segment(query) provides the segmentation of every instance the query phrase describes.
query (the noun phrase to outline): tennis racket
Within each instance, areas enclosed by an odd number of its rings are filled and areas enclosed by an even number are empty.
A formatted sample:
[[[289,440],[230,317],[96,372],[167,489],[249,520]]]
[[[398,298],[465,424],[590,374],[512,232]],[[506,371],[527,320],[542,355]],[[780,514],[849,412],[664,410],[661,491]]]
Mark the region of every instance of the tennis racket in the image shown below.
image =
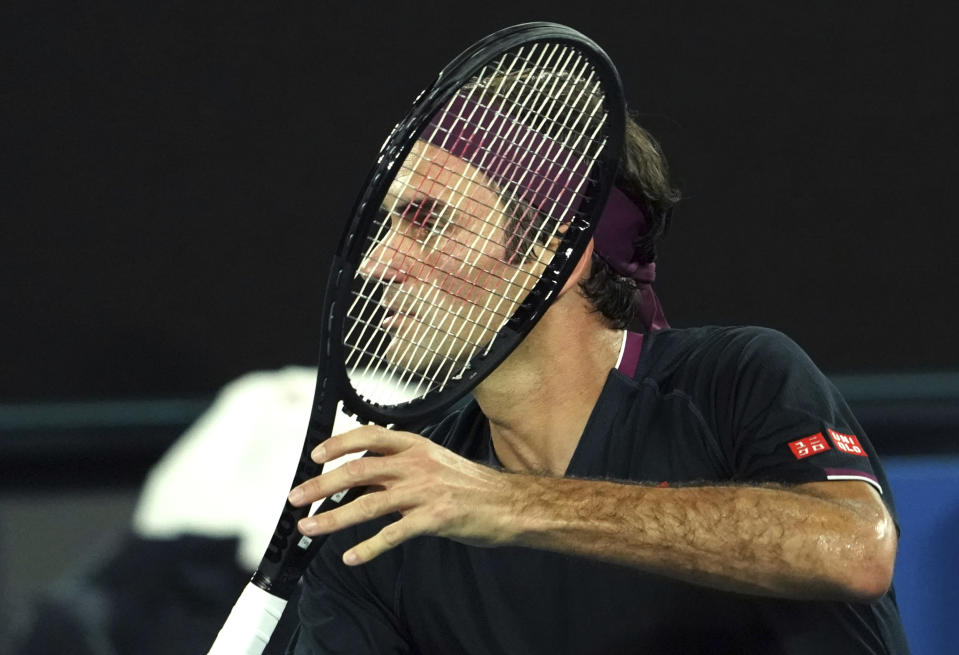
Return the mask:
[[[528,23],[501,30],[472,45],[445,67],[388,136],[363,187],[334,256],[325,293],[317,382],[310,422],[292,487],[323,472],[311,461],[310,452],[331,434],[338,403],[358,420],[403,429],[426,424],[456,403],[511,353],[554,300],[585,249],[615,177],[623,138],[625,106],[618,75],[607,55],[589,39],[568,27],[549,23]],[[220,632],[210,654],[261,653],[320,540],[298,535],[295,523],[309,511],[286,503],[262,561]],[[326,498],[317,511],[333,509],[363,492],[361,488]]]

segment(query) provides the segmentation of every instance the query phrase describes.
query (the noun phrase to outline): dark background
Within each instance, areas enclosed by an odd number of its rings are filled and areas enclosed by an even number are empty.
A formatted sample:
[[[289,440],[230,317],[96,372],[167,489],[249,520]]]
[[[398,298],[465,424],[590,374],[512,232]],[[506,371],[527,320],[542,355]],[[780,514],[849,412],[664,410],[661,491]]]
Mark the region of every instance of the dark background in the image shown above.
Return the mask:
[[[3,168],[0,175],[0,259],[3,269],[0,398],[7,401],[208,394],[244,371],[315,361],[314,337],[329,252],[379,144],[417,92],[463,47],[499,27],[536,18],[566,22],[603,45],[620,68],[631,105],[663,145],[685,197],[660,260],[659,293],[673,325],[757,323],[788,331],[827,372],[940,371],[959,368],[959,349],[954,342],[958,271],[953,193],[959,171],[953,27],[951,16],[913,3],[623,2],[389,3],[217,1],[200,2],[18,2],[7,6],[1,43]]]

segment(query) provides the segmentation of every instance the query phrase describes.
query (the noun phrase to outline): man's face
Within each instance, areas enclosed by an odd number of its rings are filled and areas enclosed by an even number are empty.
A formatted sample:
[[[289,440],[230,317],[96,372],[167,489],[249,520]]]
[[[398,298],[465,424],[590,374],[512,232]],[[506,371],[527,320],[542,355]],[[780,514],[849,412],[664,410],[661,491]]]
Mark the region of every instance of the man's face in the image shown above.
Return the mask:
[[[479,169],[433,145],[418,141],[404,162],[382,205],[388,218],[360,267],[361,276],[384,283],[382,302],[389,312],[382,325],[393,337],[385,355],[390,364],[420,372],[444,370],[471,357],[481,347],[487,344],[535,283],[543,265],[530,253],[541,256],[542,248],[530,249],[524,238],[509,240],[508,230],[515,231],[506,206],[488,177]]]

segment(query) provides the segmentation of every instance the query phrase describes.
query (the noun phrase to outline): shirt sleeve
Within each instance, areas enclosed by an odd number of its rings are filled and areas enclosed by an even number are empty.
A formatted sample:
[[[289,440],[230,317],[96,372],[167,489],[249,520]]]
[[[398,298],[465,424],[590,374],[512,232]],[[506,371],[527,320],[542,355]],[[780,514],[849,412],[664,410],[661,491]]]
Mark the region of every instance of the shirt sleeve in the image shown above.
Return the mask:
[[[714,388],[714,408],[721,441],[736,479],[794,484],[828,480],[860,480],[870,484],[883,494],[882,474],[874,449],[840,393],[796,343],[778,331],[760,328],[733,330],[720,351]]]
[[[398,573],[402,558],[401,549],[394,549],[361,566],[349,567],[342,563],[341,557],[346,548],[371,536],[389,521],[381,519],[331,535],[317,553],[304,577],[302,593],[298,606],[299,624],[287,650],[288,655],[377,655],[381,654],[404,655],[412,652],[394,607],[397,596]]]

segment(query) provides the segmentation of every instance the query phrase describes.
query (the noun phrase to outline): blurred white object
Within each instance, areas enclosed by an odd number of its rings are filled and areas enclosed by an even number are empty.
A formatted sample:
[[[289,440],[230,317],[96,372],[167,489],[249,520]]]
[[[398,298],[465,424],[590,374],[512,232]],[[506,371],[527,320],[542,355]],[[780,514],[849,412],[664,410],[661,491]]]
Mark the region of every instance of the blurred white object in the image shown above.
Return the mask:
[[[288,367],[278,371],[250,373],[230,383],[221,390],[212,406],[196,421],[152,469],[145,483],[133,517],[133,530],[142,537],[157,539],[167,539],[189,534],[224,538],[239,537],[238,564],[252,571],[258,564],[268,544],[294,475],[308,424],[316,379],[316,369],[301,367]],[[382,394],[384,381],[354,373],[350,379],[361,392],[371,384]],[[340,411],[335,422],[334,435],[360,425]],[[363,454],[357,453],[338,458],[325,465],[323,470],[330,470]],[[395,390],[396,403],[411,396],[411,392]]]
[[[316,376],[315,368],[288,367],[275,372],[258,372],[245,375],[223,388],[210,408],[184,434],[154,467],[147,478],[133,518],[133,529],[141,536],[158,539],[171,538],[187,534],[215,537],[239,537],[238,565],[251,570],[258,564],[268,543],[294,474],[308,423]],[[340,413],[337,418],[335,433],[357,426],[356,422]],[[360,455],[356,454],[335,460],[326,466],[328,470]]]

